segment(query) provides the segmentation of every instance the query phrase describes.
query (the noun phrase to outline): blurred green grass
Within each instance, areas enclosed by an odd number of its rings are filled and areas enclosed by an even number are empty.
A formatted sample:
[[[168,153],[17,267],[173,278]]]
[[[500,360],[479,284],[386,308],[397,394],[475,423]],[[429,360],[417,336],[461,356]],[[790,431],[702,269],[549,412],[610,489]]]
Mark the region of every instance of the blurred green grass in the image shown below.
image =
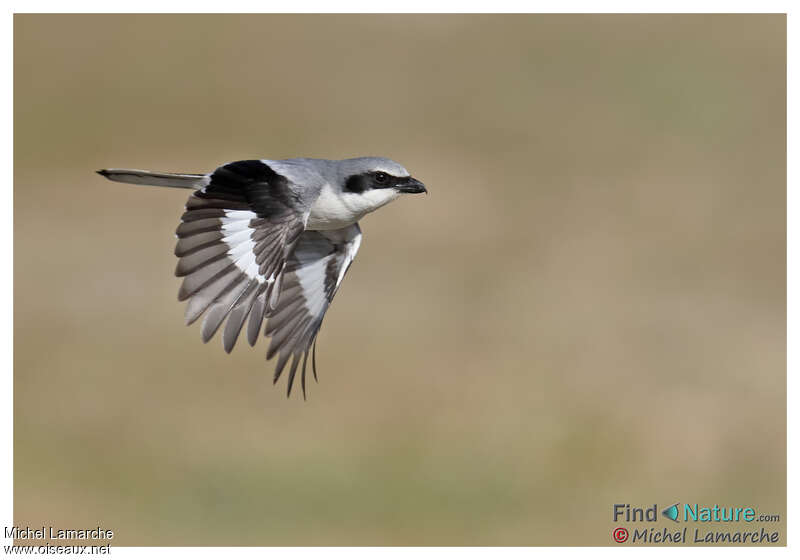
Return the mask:
[[[538,16],[16,15],[15,25],[15,524],[72,527],[103,525],[116,531],[116,545],[505,545],[610,544],[611,504],[687,501],[754,504],[765,512],[786,514],[785,302],[785,17],[780,15]],[[202,346],[197,328],[184,328],[171,249],[186,193],[109,184],[92,172],[110,165],[202,173],[226,161],[256,157],[347,157],[371,154],[397,158],[430,187],[430,196],[400,200],[363,221],[365,240],[319,336],[320,384],[312,384],[306,404],[273,387],[264,343],[225,355],[218,340]]]

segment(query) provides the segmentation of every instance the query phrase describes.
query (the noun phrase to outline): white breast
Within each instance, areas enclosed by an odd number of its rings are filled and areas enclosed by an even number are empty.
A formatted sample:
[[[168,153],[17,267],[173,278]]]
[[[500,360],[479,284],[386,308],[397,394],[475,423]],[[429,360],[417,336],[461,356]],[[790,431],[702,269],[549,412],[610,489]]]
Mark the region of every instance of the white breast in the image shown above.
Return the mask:
[[[312,230],[328,230],[339,229],[350,225],[358,221],[366,214],[375,210],[397,198],[400,193],[393,188],[368,190],[362,193],[342,192],[335,192],[327,183],[322,189],[319,196],[312,206],[310,212],[306,228]]]

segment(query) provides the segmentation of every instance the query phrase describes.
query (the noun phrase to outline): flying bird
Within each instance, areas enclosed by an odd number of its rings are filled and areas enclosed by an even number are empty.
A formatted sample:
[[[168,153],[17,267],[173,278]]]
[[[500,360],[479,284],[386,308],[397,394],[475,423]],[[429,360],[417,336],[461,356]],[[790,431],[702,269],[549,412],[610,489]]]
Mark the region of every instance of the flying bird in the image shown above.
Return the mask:
[[[201,338],[207,343],[226,321],[221,338],[226,352],[231,352],[246,322],[247,342],[253,347],[265,321],[264,335],[271,338],[266,359],[278,356],[273,380],[276,384],[290,359],[287,388],[288,397],[302,358],[301,382],[304,399],[306,394],[306,365],[311,351],[313,375],[317,379],[315,350],[317,336],[325,314],[359,248],[362,235],[358,220],[406,193],[427,193],[426,187],[397,162],[377,156],[338,160],[300,158],[281,160],[247,160],[228,163],[207,174],[177,174],[128,169],[104,169],[97,172],[113,182],[192,189],[178,228],[175,255],[179,258],[175,274],[183,279],[178,295],[179,302],[188,300],[185,316],[188,325],[204,315]]]

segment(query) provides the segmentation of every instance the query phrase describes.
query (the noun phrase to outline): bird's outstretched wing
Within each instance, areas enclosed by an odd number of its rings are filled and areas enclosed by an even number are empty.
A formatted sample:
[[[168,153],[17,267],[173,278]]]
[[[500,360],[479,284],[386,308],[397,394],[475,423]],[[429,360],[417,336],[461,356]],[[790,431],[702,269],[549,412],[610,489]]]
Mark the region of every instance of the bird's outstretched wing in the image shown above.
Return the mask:
[[[209,340],[227,317],[223,340],[225,351],[231,351],[247,316],[251,314],[249,341],[254,345],[264,315],[275,310],[287,260],[305,228],[309,210],[287,179],[260,160],[249,160],[231,163],[219,168],[209,176],[207,184],[190,197],[176,233],[178,239],[174,254],[179,257],[175,275],[184,278],[179,291],[179,300],[189,300],[186,311],[186,324],[191,324],[205,313],[202,331],[204,343]]]
[[[305,393],[306,368],[309,351],[316,346],[316,337],[328,308],[359,248],[362,236],[358,223],[345,228],[328,231],[305,231],[300,237],[286,264],[281,291],[276,310],[269,315],[264,336],[272,336],[266,359],[279,355],[273,382],[278,380],[289,359],[293,358],[288,372],[287,397],[290,393],[302,357],[301,383],[304,397]],[[312,370],[316,379],[315,355],[312,351]]]

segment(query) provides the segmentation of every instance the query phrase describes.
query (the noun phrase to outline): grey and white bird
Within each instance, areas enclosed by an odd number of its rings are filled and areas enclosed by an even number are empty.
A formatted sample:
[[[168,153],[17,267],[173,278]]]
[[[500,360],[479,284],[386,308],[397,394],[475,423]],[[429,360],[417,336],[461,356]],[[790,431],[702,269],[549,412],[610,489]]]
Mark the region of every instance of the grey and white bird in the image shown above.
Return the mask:
[[[246,321],[247,341],[254,346],[265,319],[264,335],[271,338],[266,359],[278,356],[273,381],[277,381],[290,358],[287,389],[288,397],[302,358],[301,381],[304,398],[306,393],[306,364],[311,350],[313,375],[317,378],[315,351],[317,335],[326,312],[360,246],[362,236],[358,220],[403,194],[427,192],[426,187],[397,162],[377,156],[340,160],[311,159],[249,160],[228,163],[207,174],[176,174],[127,169],[104,169],[97,172],[110,180],[133,184],[193,189],[178,227],[175,254],[179,259],[175,274],[183,279],[178,295],[180,301],[188,300],[185,317],[189,325],[205,314],[202,329],[203,342],[209,341],[227,318],[222,337],[224,349],[230,353]]]

